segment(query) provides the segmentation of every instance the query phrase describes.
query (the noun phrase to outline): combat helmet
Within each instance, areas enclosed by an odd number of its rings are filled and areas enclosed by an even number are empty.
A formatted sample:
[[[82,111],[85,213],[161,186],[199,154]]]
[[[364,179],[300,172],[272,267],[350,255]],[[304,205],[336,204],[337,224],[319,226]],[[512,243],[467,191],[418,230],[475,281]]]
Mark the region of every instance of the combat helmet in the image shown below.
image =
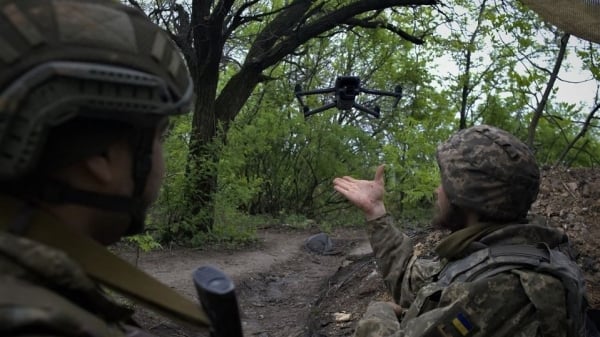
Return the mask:
[[[152,146],[157,122],[167,116],[188,112],[193,90],[189,73],[179,52],[166,33],[149,21],[141,11],[110,0],[0,0],[0,182],[4,183],[18,180],[34,170],[44,150],[49,132],[73,120],[83,119],[104,123],[113,121],[130,125],[133,130],[128,138],[132,149],[134,191],[131,197],[103,195],[77,189],[60,182],[48,182],[48,186],[40,186],[39,198],[49,202],[69,202],[116,211],[129,212],[132,216],[131,232],[140,231],[143,220],[141,198],[151,166]]]
[[[525,218],[530,207],[537,197],[539,189],[540,173],[534,155],[527,145],[509,133],[498,128],[486,125],[480,125],[459,131],[437,147],[437,159],[440,170],[443,189],[451,203],[474,211],[483,219],[497,222],[517,220]]]

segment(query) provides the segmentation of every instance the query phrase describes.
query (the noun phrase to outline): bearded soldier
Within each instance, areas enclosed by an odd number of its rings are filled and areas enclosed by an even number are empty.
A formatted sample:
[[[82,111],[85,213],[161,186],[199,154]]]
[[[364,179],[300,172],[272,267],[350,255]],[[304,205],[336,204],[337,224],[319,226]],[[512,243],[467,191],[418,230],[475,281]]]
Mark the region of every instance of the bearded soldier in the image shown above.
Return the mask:
[[[164,171],[162,139],[170,116],[188,112],[192,94],[192,83],[182,57],[166,34],[139,11],[110,0],[0,0],[0,336],[109,336],[146,335],[131,319],[130,310],[117,304],[105,294],[107,288],[172,317],[195,325],[207,326],[207,319],[200,307],[110,253],[104,246],[142,230],[147,209],[157,196]]]
[[[436,191],[438,214],[433,224],[453,232],[437,246],[438,259],[426,260],[415,257],[410,239],[393,225],[393,220],[386,212],[383,200],[384,189],[383,166],[379,167],[373,181],[357,180],[350,177],[335,178],[334,188],[365,212],[371,245],[379,261],[380,270],[394,299],[394,303],[373,302],[355,330],[355,336],[575,336],[600,336],[595,323],[586,313],[587,305],[582,272],[569,256],[569,244],[566,236],[542,223],[528,223],[526,216],[531,204],[536,199],[539,187],[539,171],[533,155],[523,143],[505,131],[489,126],[482,125],[459,131],[437,149],[437,160],[441,174],[441,184]],[[522,0],[524,4],[548,21],[566,32],[596,44],[600,42],[600,3],[596,0]]]
[[[528,210],[537,197],[540,179],[539,169],[533,154],[525,144],[506,131],[485,124],[459,131],[437,148],[437,160],[441,175],[441,185],[436,189],[438,215],[434,220],[435,226],[453,231],[436,248],[438,258],[426,259],[414,256],[411,240],[396,227],[384,204],[384,166],[379,167],[373,181],[343,177],[334,179],[334,188],[363,211],[367,221],[369,238],[382,275],[395,303],[372,302],[356,328],[355,336],[532,336],[583,336],[586,304],[582,272],[569,256],[569,243],[565,234],[541,222],[527,221]]]

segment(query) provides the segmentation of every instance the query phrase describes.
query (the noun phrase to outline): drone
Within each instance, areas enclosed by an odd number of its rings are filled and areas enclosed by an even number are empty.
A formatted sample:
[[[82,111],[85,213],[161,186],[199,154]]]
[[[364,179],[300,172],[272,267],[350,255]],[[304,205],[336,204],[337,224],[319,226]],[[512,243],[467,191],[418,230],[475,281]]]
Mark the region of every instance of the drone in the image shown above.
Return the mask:
[[[330,88],[312,90],[308,91],[302,91],[302,88],[298,83],[295,87],[295,95],[302,107],[305,118],[317,113],[333,108],[345,111],[350,110],[354,108],[364,112],[376,118],[380,118],[380,107],[376,105],[372,108],[355,102],[355,99],[358,94],[363,93],[384,96],[390,96],[396,98],[393,104],[394,109],[398,105],[399,101],[402,96],[402,88],[399,84],[395,87],[394,92],[390,92],[371,89],[361,87],[360,78],[355,76],[337,76],[334,87]],[[329,93],[335,93],[333,101],[321,107],[311,110],[303,101],[302,96],[318,94],[326,94]]]

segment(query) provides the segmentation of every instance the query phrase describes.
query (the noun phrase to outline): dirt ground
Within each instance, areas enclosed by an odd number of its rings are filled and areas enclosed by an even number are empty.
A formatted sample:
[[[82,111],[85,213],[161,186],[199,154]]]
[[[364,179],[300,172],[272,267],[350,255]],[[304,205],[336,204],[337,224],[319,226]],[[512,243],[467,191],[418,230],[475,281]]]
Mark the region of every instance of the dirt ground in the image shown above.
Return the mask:
[[[235,283],[245,336],[310,336],[310,330],[307,323],[322,295],[321,290],[327,287],[328,280],[346,265],[351,263],[353,257],[363,257],[371,251],[365,234],[362,229],[351,228],[339,229],[330,234],[335,251],[330,255],[319,255],[308,251],[304,246],[305,240],[320,231],[316,229],[299,230],[295,229],[268,228],[259,231],[259,239],[256,245],[240,250],[233,251],[223,250],[195,250],[179,248],[168,250],[159,250],[143,254],[137,258],[134,251],[120,247],[116,253],[134,264],[136,260],[139,267],[184,295],[195,300],[196,294],[191,277],[194,270],[200,266],[209,265],[217,267],[229,275]],[[207,336],[206,332],[182,327],[141,307],[136,316],[136,320],[143,326],[158,336]]]
[[[242,324],[245,336],[273,337],[302,336],[313,337],[336,336],[350,336],[358,320],[371,300],[390,300],[378,273],[364,230],[359,228],[338,229],[330,233],[336,253],[332,255],[320,255],[309,252],[303,246],[307,238],[319,232],[318,228],[303,230],[279,228],[267,228],[259,231],[259,239],[256,245],[238,251],[216,250],[165,249],[142,254],[137,261],[141,268],[186,296],[195,299],[196,295],[191,279],[192,272],[203,264],[216,266],[231,276],[235,283],[241,312]],[[550,222],[567,233],[578,255],[576,260],[585,272],[590,302],[594,308],[600,308],[600,169],[583,169],[571,170],[556,169],[543,171],[540,194],[532,209],[533,213],[547,217]],[[136,318],[145,327],[158,336],[207,336],[206,332],[182,327],[148,311],[140,310]],[[443,233],[424,229],[408,233],[416,242],[416,248],[421,254],[428,255]],[[136,259],[134,251],[119,249],[117,253],[133,263]]]

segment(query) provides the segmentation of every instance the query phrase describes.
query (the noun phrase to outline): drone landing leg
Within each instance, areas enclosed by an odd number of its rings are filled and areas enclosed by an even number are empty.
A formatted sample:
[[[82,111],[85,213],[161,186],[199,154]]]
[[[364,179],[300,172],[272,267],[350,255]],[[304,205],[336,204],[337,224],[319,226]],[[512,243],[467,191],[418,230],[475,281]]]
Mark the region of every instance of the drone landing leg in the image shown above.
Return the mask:
[[[334,103],[330,103],[310,111],[305,111],[304,114],[305,118],[317,113],[324,111],[331,108],[333,108],[337,105]]]
[[[380,117],[380,113],[378,108],[374,109],[372,109],[357,103],[354,103],[353,106],[355,108],[375,117],[375,118],[379,118]]]

